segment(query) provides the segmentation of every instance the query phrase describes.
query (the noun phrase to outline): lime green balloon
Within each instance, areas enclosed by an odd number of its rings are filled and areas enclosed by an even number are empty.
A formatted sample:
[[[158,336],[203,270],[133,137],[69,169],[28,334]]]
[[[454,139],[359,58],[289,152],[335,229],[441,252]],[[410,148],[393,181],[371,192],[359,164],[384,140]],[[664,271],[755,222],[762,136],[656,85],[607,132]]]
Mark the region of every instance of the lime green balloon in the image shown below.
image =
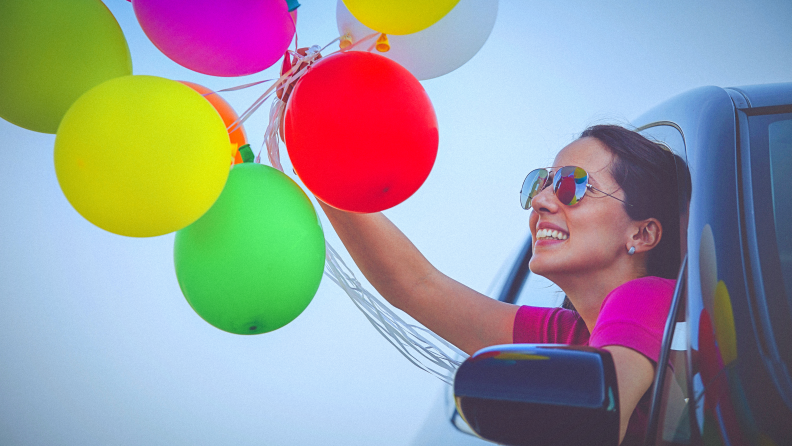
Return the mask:
[[[55,133],[62,118],[71,105],[86,91],[108,79],[133,73],[129,49],[119,24],[105,5],[99,0],[0,0],[0,117],[23,128],[45,133]]]
[[[223,192],[209,211],[193,224],[177,232],[174,245],[174,261],[177,278],[184,296],[198,315],[217,328],[234,334],[260,334],[278,329],[295,319],[310,303],[318,289],[324,269],[325,243],[322,228],[310,200],[293,180],[271,167],[253,163],[244,163],[233,166]]]

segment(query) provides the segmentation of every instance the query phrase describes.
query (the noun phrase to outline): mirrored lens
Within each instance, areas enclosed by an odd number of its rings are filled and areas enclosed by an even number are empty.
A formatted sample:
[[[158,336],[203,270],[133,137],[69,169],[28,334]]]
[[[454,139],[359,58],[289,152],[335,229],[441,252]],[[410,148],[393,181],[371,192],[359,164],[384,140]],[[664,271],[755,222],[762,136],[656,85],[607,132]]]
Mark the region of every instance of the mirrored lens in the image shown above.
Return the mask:
[[[556,174],[553,181],[554,192],[561,203],[567,205],[573,205],[580,201],[585,194],[588,176],[585,170],[579,167],[573,166],[564,166]]]
[[[522,207],[526,210],[530,208],[533,197],[541,191],[546,184],[549,173],[546,169],[535,169],[528,174],[524,181],[520,194],[520,199]]]

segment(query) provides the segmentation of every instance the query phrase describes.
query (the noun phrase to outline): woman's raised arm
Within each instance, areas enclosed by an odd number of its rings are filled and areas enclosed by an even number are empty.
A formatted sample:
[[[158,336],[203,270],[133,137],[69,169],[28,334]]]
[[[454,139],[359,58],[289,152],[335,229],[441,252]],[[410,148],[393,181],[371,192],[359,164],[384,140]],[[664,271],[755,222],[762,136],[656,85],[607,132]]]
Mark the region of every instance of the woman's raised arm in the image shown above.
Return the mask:
[[[512,343],[513,323],[518,306],[491,299],[448,277],[436,269],[398,228],[381,213],[357,214],[338,210],[320,202],[334,228],[354,260],[368,280],[387,301],[408,314],[429,329],[469,354],[489,345]]]

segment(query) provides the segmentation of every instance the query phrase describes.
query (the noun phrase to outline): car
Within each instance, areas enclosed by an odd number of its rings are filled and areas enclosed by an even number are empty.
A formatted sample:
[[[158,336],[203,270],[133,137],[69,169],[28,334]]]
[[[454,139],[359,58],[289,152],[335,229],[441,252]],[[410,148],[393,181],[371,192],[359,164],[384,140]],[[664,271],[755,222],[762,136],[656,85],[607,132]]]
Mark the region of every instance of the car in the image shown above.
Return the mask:
[[[639,132],[667,146],[688,163],[691,181],[690,202],[681,203],[682,227],[681,248],[683,259],[664,333],[659,363],[669,366],[656,368],[645,445],[792,445],[792,220],[792,138],[792,82],[727,88],[711,86],[694,89],[670,99],[641,116],[635,123]],[[444,399],[445,411],[436,410],[415,439],[415,444],[487,444],[477,436],[503,444],[618,444],[618,392],[611,357],[605,350],[566,346],[508,345],[488,347],[467,358],[455,375],[453,394]],[[502,301],[520,304],[538,288],[528,266],[531,255],[530,236],[507,271],[495,294]],[[575,394],[565,393],[576,382]],[[442,412],[443,425],[436,424]]]

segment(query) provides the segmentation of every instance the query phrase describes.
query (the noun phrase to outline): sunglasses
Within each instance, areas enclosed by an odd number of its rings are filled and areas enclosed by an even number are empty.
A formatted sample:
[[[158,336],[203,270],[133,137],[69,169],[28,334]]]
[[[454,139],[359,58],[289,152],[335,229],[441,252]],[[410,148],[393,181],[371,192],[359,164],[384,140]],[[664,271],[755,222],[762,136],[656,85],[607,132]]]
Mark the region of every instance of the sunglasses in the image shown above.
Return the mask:
[[[556,167],[540,168],[529,172],[524,181],[520,193],[520,199],[523,209],[530,210],[532,199],[548,185],[548,181],[552,181],[553,192],[561,203],[568,206],[575,205],[583,199],[587,190],[590,189],[604,194],[630,206],[630,204],[612,195],[598,189],[588,183],[589,175],[584,169],[576,166],[563,166],[553,175],[551,170]]]

